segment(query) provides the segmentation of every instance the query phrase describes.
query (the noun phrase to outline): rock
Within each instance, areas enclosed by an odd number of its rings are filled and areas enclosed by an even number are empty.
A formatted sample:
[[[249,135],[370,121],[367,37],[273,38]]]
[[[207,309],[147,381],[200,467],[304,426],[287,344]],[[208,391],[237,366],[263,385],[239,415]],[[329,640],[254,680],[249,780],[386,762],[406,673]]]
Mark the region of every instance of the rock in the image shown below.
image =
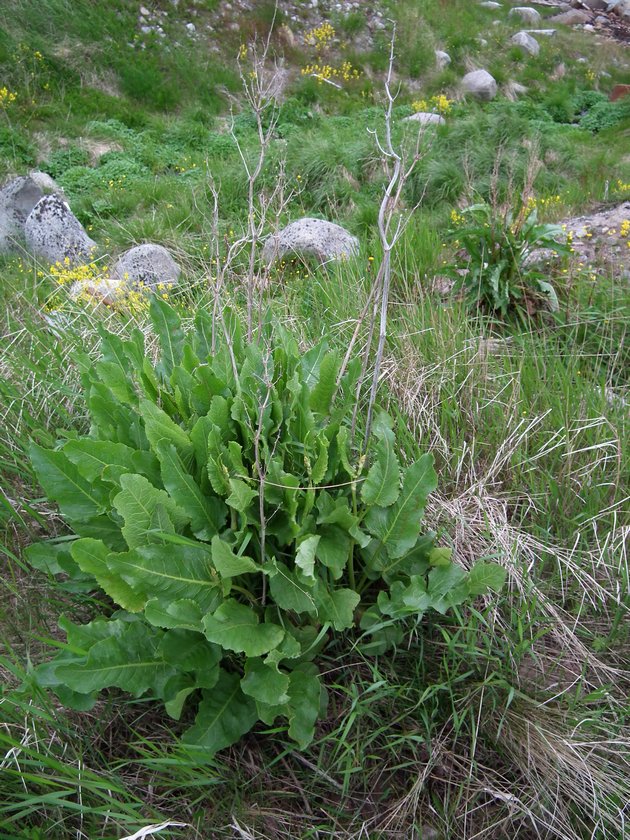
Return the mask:
[[[125,281],[132,285],[142,285],[155,290],[159,283],[169,287],[177,283],[182,269],[175,261],[167,249],[157,244],[146,243],[132,248],[127,251],[118,259],[111,272],[111,280],[116,281]]]
[[[32,177],[19,177],[12,180],[0,190],[0,253],[7,253],[14,249],[24,237],[25,222],[31,211],[42,197],[43,192]]]
[[[613,0],[613,2],[608,3],[607,11],[613,13],[622,19],[630,21],[630,0]]]
[[[51,264],[62,262],[67,258],[73,263],[90,261],[97,244],[89,238],[83,227],[65,202],[55,195],[46,195],[37,202],[26,220],[25,227],[25,236],[28,247],[37,256],[46,260]]]
[[[498,2],[494,2],[494,0],[484,0],[484,2],[479,3],[480,7],[489,9],[494,10],[502,8],[502,4]]]
[[[440,50],[435,51],[436,64],[439,70],[443,70],[444,69],[451,64],[451,59],[448,53],[444,51]]]
[[[581,0],[581,4],[585,7],[592,11],[605,11],[607,8],[609,3],[608,0]]]
[[[508,17],[520,17],[526,24],[538,24],[543,18],[537,10],[530,7],[515,7],[510,10]]]
[[[525,32],[521,31],[512,36],[511,41],[514,45],[520,47],[522,51],[532,56],[537,56],[540,51],[540,47],[537,41],[532,36]]]
[[[64,191],[49,174],[38,170],[32,170],[29,174],[29,176],[37,185],[44,194],[54,194],[63,199],[65,195]]]
[[[572,26],[587,23],[591,20],[591,14],[586,11],[577,9],[572,9],[547,19],[548,21]]]
[[[129,288],[122,280],[104,277],[87,280],[78,281],[72,284],[68,293],[73,300],[82,301],[88,300],[93,303],[101,303],[107,306],[114,306],[124,300]]]
[[[538,36],[550,37],[555,36],[557,29],[529,29],[524,31],[528,34]]]
[[[446,122],[442,116],[435,113],[421,112],[417,112],[405,118],[402,122],[418,122],[421,126],[432,125],[442,125]]]
[[[476,98],[488,101],[494,99],[497,93],[497,83],[490,73],[485,70],[481,69],[467,73],[462,80],[462,85],[465,91]]]
[[[306,217],[291,223],[277,234],[269,237],[264,246],[262,254],[263,261],[268,264],[287,255],[298,254],[313,256],[323,263],[330,261],[351,257],[358,253],[359,241],[341,226],[324,220]]]

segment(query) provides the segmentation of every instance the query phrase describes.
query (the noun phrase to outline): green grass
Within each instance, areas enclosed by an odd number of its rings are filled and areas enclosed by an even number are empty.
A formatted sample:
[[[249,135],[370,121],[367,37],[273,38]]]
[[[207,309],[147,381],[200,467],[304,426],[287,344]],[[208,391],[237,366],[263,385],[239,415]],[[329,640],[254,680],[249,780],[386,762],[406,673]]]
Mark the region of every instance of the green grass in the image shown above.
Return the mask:
[[[119,837],[166,818],[191,825],[160,836],[274,838],[499,837],[619,840],[628,817],[628,689],[630,584],[627,561],[628,433],[628,284],[598,268],[596,284],[580,274],[561,294],[561,311],[535,319],[526,329],[492,323],[433,290],[451,209],[475,197],[489,197],[497,161],[499,199],[518,191],[535,143],[542,166],[533,185],[538,198],[561,196],[543,211],[553,221],[605,199],[626,200],[616,182],[630,182],[627,154],[628,116],[591,93],[630,80],[618,47],[597,48],[589,34],[566,30],[543,42],[539,60],[525,60],[510,49],[507,7],[494,14],[463,0],[405,0],[389,10],[399,21],[398,60],[405,76],[398,117],[409,114],[411,101],[443,92],[452,97],[469,59],[529,88],[520,102],[456,103],[409,186],[405,201],[421,203],[396,254],[381,399],[395,416],[404,460],[430,448],[436,459],[440,484],[425,516],[464,567],[484,556],[505,565],[509,580],[504,593],[447,618],[435,615],[392,657],[366,661],[347,640],[327,650],[322,664],[331,708],[307,753],[293,752],[282,729],[260,729],[203,767],[176,751],[175,736],[189,723],[169,721],[152,707],[110,692],[91,713],[70,713],[32,685],[31,664],[47,659],[61,639],[56,620],[63,612],[80,621],[109,607],[91,593],[28,567],[23,548],[47,535],[65,535],[65,525],[37,488],[25,450],[30,439],[51,446],[62,430],[83,429],[85,423],[75,351],[95,352],[100,321],[124,335],[137,325],[150,337],[146,320],[65,302],[60,313],[44,309],[64,300],[27,257],[0,261],[0,514],[3,598],[0,612],[3,688],[0,717],[0,838]],[[0,30],[0,83],[19,93],[15,104],[0,114],[0,175],[41,166],[63,183],[72,207],[108,256],[144,239],[159,241],[176,251],[188,282],[175,299],[186,320],[196,306],[210,306],[208,248],[212,238],[208,175],[221,186],[220,237],[228,244],[245,226],[245,178],[228,128],[227,101],[238,87],[232,59],[242,35],[225,37],[225,54],[210,58],[204,42],[167,52],[157,44],[129,48],[137,21],[137,4],[12,0]],[[346,352],[381,256],[374,227],[384,176],[367,129],[380,127],[380,73],[386,65],[387,34],[353,59],[365,72],[359,83],[340,92],[298,74],[311,57],[299,42],[286,51],[296,71],[260,188],[272,188],[281,154],[287,154],[289,184],[299,187],[283,218],[316,215],[340,220],[362,238],[359,261],[324,271],[298,260],[275,272],[266,298],[275,316],[299,332],[305,349],[323,335]],[[367,32],[359,11],[334,23],[349,45],[331,56],[335,61],[353,53],[353,39]],[[235,130],[247,154],[256,148],[252,119],[235,105]],[[433,66],[433,49],[447,49],[454,64],[441,74]],[[237,276],[225,292],[238,313],[245,305]],[[267,7],[246,23],[250,32],[270,25]],[[357,353],[367,341],[367,324],[358,327]],[[565,78],[551,78],[560,60],[567,66]],[[215,1],[198,8],[210,16]]]

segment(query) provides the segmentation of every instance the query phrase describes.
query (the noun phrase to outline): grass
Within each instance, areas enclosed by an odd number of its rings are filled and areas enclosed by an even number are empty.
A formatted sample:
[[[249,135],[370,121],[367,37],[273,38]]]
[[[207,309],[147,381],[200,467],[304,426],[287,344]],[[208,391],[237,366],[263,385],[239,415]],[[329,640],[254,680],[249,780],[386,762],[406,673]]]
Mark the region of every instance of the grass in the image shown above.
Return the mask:
[[[91,591],[28,566],[23,548],[45,536],[64,536],[64,525],[37,487],[24,449],[30,439],[51,445],[60,433],[85,425],[75,351],[94,352],[101,321],[122,334],[138,326],[150,337],[145,319],[64,302],[61,314],[44,311],[60,294],[28,257],[1,259],[0,526],[3,530],[0,623],[4,688],[0,698],[0,838],[123,837],[149,824],[171,819],[188,825],[160,835],[190,838],[490,838],[499,837],[619,840],[628,821],[630,730],[628,723],[630,581],[628,567],[628,283],[598,268],[596,284],[578,272],[561,295],[561,312],[532,321],[526,329],[492,323],[433,291],[450,210],[475,196],[489,197],[499,149],[499,188],[504,198],[522,179],[534,141],[544,162],[534,186],[538,198],[561,196],[543,211],[551,221],[586,209],[630,180],[626,155],[628,116],[585,103],[586,93],[628,80],[617,45],[598,51],[586,33],[565,30],[543,44],[539,61],[524,60],[510,51],[506,8],[496,15],[464,1],[406,1],[391,7],[399,22],[398,53],[405,80],[398,117],[405,117],[417,95],[455,94],[456,81],[473,61],[529,88],[526,98],[483,105],[459,102],[434,140],[405,199],[421,203],[397,254],[381,398],[395,415],[404,459],[430,448],[438,466],[439,486],[425,517],[464,567],[484,556],[505,565],[509,581],[503,594],[449,616],[432,616],[393,655],[367,661],[346,638],[327,650],[321,663],[330,699],[329,713],[304,755],[289,748],[283,729],[262,728],[202,767],[177,750],[176,735],[188,723],[168,721],[151,707],[111,692],[90,712],[72,713],[33,684],[30,668],[63,642],[56,622],[63,612],[79,622],[108,607]],[[37,163],[64,185],[73,208],[108,255],[147,239],[164,243],[180,256],[188,283],[176,301],[184,316],[210,302],[208,174],[221,184],[220,236],[230,242],[245,225],[245,182],[228,126],[226,104],[237,89],[229,42],[224,56],[209,59],[202,42],[168,52],[155,43],[142,50],[125,46],[138,21],[135,3],[121,1],[100,7],[54,1],[13,0],[0,32],[1,81],[20,94],[15,105],[0,114],[1,174],[26,171]],[[384,176],[366,129],[375,125],[386,38],[377,36],[360,61],[362,80],[341,92],[299,76],[299,66],[313,59],[298,44],[289,51],[298,71],[280,115],[278,135],[261,188],[273,186],[279,156],[286,152],[290,182],[299,187],[285,217],[315,214],[338,219],[362,237],[361,260],[328,271],[297,262],[279,270],[267,297],[275,316],[298,330],[305,348],[325,333],[344,353],[365,303],[380,255],[374,229]],[[367,30],[360,12],[334,22],[349,45],[330,57],[341,59]],[[235,129],[246,153],[256,148],[252,120],[235,106]],[[450,51],[452,67],[439,74],[431,63],[434,48]],[[228,297],[239,312],[243,304],[236,277]],[[270,21],[266,6],[250,25],[263,31]],[[551,78],[560,60],[568,65],[565,79]],[[359,351],[368,336],[359,329]]]

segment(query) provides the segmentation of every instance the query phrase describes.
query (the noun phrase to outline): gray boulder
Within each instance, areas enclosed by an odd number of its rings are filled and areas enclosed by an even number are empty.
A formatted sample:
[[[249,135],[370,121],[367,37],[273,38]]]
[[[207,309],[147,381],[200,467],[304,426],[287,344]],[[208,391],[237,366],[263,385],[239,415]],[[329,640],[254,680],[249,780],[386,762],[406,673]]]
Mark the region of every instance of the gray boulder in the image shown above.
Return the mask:
[[[307,217],[291,223],[277,234],[270,236],[263,247],[262,258],[265,263],[269,264],[278,259],[288,255],[298,254],[316,257],[322,263],[351,257],[357,254],[359,249],[359,241],[341,226],[324,220]]]
[[[57,194],[62,200],[65,196],[64,191],[49,174],[38,170],[33,170],[29,173],[29,177],[31,178],[44,194]]]
[[[488,101],[494,99],[497,93],[497,85],[496,81],[490,73],[485,70],[481,69],[469,73],[464,76],[462,80],[462,84],[464,91],[478,99]]]
[[[35,181],[29,177],[19,177],[12,180],[0,190],[0,253],[7,253],[15,249],[18,244],[24,239],[25,222],[31,211],[42,197],[43,193]]]
[[[142,285],[154,290],[160,285],[172,286],[177,283],[182,269],[175,261],[167,249],[157,244],[146,243],[132,248],[123,254],[112,268],[111,277],[113,281],[124,281],[132,285]]]
[[[615,14],[625,20],[630,20],[630,0],[613,0],[613,2],[608,3],[607,10]]]
[[[443,70],[451,64],[451,57],[447,52],[440,50],[435,51],[436,64],[439,70]]]
[[[578,9],[572,9],[549,18],[548,17],[548,22],[559,23],[571,26],[588,23],[592,17],[592,13]]]
[[[28,248],[36,255],[52,264],[69,259],[72,264],[86,262],[91,259],[96,248],[96,243],[88,236],[80,222],[74,215],[67,204],[55,195],[46,195],[40,199],[30,213],[25,224],[25,236]]]
[[[540,51],[540,46],[534,37],[523,31],[521,31],[512,36],[511,41],[514,45],[520,47],[522,51],[532,56],[537,56]]]
[[[526,23],[530,25],[537,25],[542,19],[542,17],[536,9],[529,7],[515,7],[510,10],[508,17],[518,17]]]
[[[417,112],[405,118],[402,122],[413,122],[417,123],[421,126],[432,125],[443,125],[447,121],[440,115],[435,113],[423,112]]]
[[[608,0],[582,0],[582,5],[593,11],[606,11],[609,4]]]
[[[501,8],[502,4],[493,0],[485,0],[479,3],[480,6],[487,9],[494,10]]]

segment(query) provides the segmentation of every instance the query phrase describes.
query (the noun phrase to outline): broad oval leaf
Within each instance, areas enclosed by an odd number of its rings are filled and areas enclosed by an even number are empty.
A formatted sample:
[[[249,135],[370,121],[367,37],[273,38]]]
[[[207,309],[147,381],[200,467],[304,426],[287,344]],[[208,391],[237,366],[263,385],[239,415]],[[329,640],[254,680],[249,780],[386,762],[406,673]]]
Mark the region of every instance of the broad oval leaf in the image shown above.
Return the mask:
[[[433,458],[431,454],[425,454],[406,470],[400,495],[395,504],[389,507],[376,506],[369,509],[365,519],[365,525],[372,535],[379,539],[390,558],[395,559],[402,556],[412,548],[418,538],[422,516],[428,495],[437,488],[437,478],[433,465]]]
[[[245,667],[245,675],[241,681],[241,688],[245,694],[252,697],[258,702],[273,706],[285,704],[289,699],[287,692],[290,678],[288,674],[281,673],[276,667],[265,664],[261,658],[252,658],[247,661]]]
[[[204,547],[159,545],[155,544],[139,547],[127,553],[108,555],[108,565],[111,571],[119,575],[136,591],[145,593],[149,598],[180,600],[189,599],[195,601],[204,612],[215,608],[221,600],[218,577],[211,565],[209,551]]]
[[[218,607],[213,614],[205,616],[203,620],[204,633],[208,639],[226,649],[252,657],[260,656],[276,648],[282,641],[286,632],[280,626],[269,623],[259,623],[259,619],[254,610],[231,599],[226,601]]]
[[[83,520],[100,515],[105,511],[108,498],[107,486],[98,481],[87,481],[80,473],[78,469],[63,452],[47,450],[36,444],[30,444],[29,455],[39,481],[48,497],[58,503],[63,514],[72,520]]]
[[[177,505],[165,491],[154,487],[145,477],[138,474],[126,474],[120,477],[121,491],[113,498],[113,505],[125,522],[122,532],[130,549],[145,544],[149,541],[148,532],[153,528],[156,509],[159,505],[163,507],[176,528],[181,528],[190,521],[189,515]]]
[[[221,670],[219,678],[213,689],[205,691],[199,707],[194,725],[183,734],[183,743],[194,752],[199,752],[210,757],[220,750],[232,745],[253,727],[258,717],[255,701],[250,697],[244,695],[241,689],[239,676]]]
[[[114,602],[129,612],[134,613],[141,611],[145,605],[146,597],[143,593],[135,590],[119,575],[112,572],[107,564],[107,560],[112,551],[101,541],[90,539],[80,539],[72,543],[71,550],[72,557],[82,571],[93,575],[97,583]]]
[[[394,449],[394,434],[387,429],[376,445],[376,458],[369,471],[361,489],[361,495],[364,502],[369,505],[378,505],[382,507],[387,507],[393,504],[398,498],[400,491],[400,467]]]
[[[137,697],[150,690],[160,696],[166,682],[175,672],[175,668],[159,655],[158,648],[161,637],[161,631],[152,628],[141,622],[133,622],[125,625],[121,634],[104,639],[91,647],[84,662],[66,665],[57,669],[58,676],[73,690],[85,694],[115,686]]]

